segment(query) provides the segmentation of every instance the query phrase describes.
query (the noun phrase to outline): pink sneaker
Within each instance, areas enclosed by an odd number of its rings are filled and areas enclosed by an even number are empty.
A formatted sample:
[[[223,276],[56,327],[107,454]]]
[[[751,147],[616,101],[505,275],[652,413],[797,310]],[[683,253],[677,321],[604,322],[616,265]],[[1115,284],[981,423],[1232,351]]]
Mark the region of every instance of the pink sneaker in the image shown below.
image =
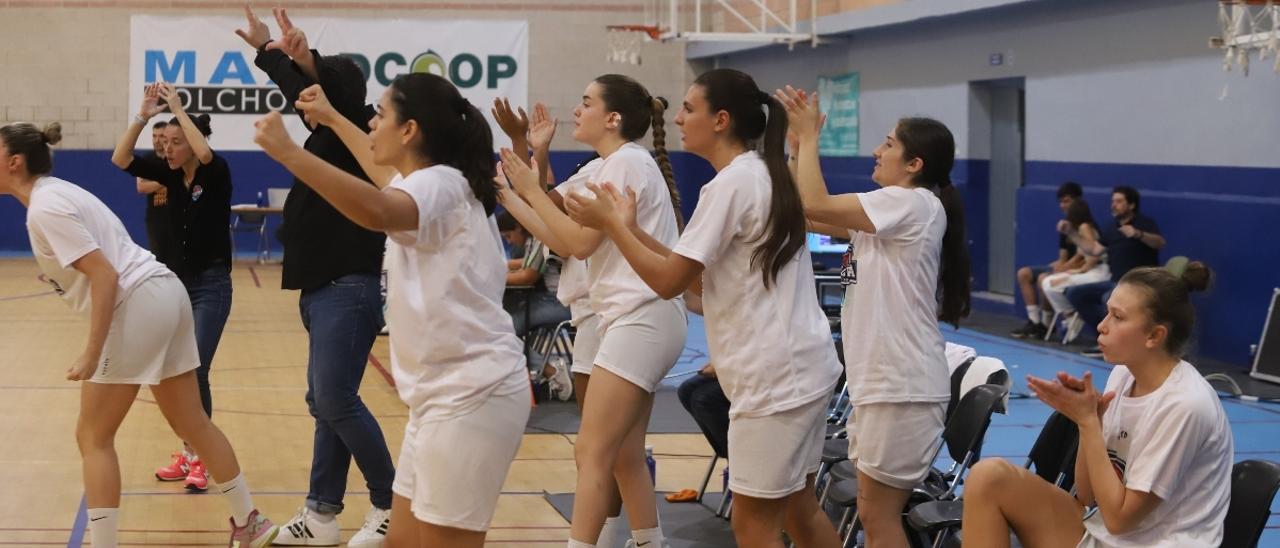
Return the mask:
[[[231,524],[231,536],[228,546],[232,548],[259,548],[270,545],[280,531],[270,520],[264,517],[263,518],[255,508],[248,516],[248,523],[242,527],[237,527],[233,519],[229,520]]]
[[[185,485],[186,489],[194,491],[203,491],[207,490],[209,481],[207,472],[202,462],[198,460],[194,460],[189,463],[189,472],[185,479]]]
[[[171,464],[167,466],[158,468],[155,473],[156,479],[160,481],[178,481],[186,479],[189,473],[189,464],[185,452],[172,453],[173,460]]]

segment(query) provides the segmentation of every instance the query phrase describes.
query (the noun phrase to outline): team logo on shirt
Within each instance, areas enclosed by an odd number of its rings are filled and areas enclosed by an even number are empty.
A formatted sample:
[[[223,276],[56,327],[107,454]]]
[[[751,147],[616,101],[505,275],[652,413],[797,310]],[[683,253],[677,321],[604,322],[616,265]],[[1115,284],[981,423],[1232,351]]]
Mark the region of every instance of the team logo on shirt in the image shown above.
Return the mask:
[[[1125,459],[1114,449],[1108,449],[1108,456],[1113,469],[1123,484],[1125,478],[1125,473],[1127,466]],[[1098,513],[1099,509],[1096,503],[1089,507],[1082,519],[1088,520]],[[1117,439],[1128,439],[1128,433],[1123,430],[1117,435]]]
[[[199,185],[193,185],[191,192],[191,196],[192,202],[197,202],[201,197],[203,193],[203,188]]]
[[[847,286],[852,285],[857,283],[857,262],[853,257],[855,243],[851,242],[842,257],[842,267],[840,273],[841,286]]]

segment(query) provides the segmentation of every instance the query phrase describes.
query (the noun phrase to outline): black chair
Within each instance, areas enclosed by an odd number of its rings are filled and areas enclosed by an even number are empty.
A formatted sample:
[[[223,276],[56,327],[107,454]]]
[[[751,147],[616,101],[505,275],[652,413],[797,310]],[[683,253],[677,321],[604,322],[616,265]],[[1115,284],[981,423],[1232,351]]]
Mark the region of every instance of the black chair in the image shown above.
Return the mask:
[[[1259,460],[1247,460],[1235,464],[1232,469],[1231,494],[1227,515],[1224,521],[1222,548],[1245,548],[1257,546],[1269,516],[1273,500],[1280,486],[1280,465],[1274,462]]]
[[[1024,467],[1031,469],[1043,479],[1065,490],[1071,490],[1074,478],[1074,466],[1078,443],[1078,429],[1074,422],[1055,411],[1047,420],[1034,443]],[[934,535],[933,547],[941,547],[948,536],[952,535],[962,522],[963,501],[954,499],[928,502],[915,506],[908,514],[908,524],[918,532]]]
[[[949,455],[954,463],[948,471],[933,470],[924,482],[915,489],[904,513],[909,512],[912,507],[925,501],[948,500],[954,498],[954,493],[971,464],[977,460],[992,416],[1001,404],[1007,390],[1002,385],[986,384],[974,388],[963,396],[948,421],[942,435]],[[856,502],[858,490],[856,478],[851,480],[835,479],[835,466],[832,470],[833,484],[828,488],[827,499],[836,504],[846,508],[837,531],[845,532],[844,545],[849,547],[856,537],[859,528],[856,512]]]

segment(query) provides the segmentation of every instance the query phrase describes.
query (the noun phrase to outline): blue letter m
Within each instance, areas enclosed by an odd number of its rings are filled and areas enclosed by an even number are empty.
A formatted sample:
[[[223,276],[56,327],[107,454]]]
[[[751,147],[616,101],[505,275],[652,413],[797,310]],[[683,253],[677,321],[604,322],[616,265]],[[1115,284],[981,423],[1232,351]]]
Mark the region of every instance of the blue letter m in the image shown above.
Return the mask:
[[[162,50],[146,50],[145,55],[145,72],[144,83],[151,83],[159,81],[178,83],[180,74],[182,84],[195,84],[195,66],[196,52],[191,50],[185,51],[179,51],[175,54],[171,65]],[[159,80],[156,74],[158,69],[159,73]]]

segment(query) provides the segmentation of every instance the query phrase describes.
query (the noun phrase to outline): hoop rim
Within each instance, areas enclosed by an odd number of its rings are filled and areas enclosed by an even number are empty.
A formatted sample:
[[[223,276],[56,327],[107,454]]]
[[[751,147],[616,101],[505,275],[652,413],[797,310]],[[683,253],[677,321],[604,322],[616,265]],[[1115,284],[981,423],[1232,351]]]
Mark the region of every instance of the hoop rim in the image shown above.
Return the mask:
[[[629,24],[621,25],[606,25],[606,31],[625,32],[644,32],[651,40],[659,40],[661,36],[661,30],[658,26]]]

